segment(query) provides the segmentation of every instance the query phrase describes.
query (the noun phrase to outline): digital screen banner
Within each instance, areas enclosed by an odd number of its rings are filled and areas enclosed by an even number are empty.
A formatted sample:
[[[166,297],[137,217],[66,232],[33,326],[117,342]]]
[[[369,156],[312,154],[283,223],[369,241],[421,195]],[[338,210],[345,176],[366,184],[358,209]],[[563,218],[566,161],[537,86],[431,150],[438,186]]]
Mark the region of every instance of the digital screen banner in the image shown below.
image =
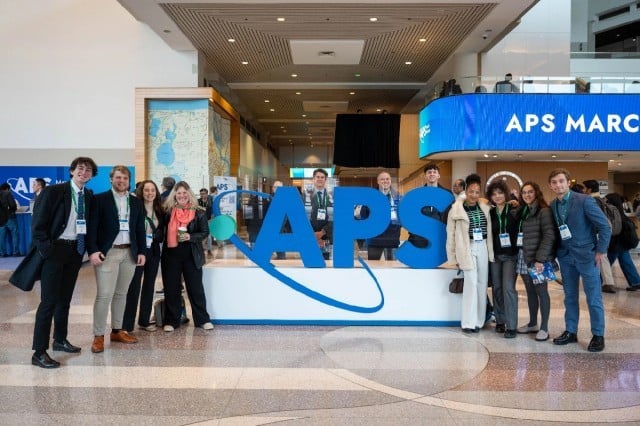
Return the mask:
[[[640,147],[640,95],[632,94],[466,94],[435,99],[419,113],[419,158],[444,152],[465,151],[573,151],[577,150],[596,151],[637,151]]]

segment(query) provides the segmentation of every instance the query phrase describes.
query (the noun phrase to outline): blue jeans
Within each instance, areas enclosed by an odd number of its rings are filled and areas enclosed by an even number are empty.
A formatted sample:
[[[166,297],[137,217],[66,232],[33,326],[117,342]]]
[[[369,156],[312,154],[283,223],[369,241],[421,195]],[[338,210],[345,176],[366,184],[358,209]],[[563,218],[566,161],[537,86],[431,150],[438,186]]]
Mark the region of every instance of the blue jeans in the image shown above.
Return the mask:
[[[11,217],[13,218],[9,218],[5,225],[0,227],[0,255],[5,254],[11,254],[16,255],[20,254],[20,240],[18,227],[16,217]],[[8,251],[5,253],[7,247],[7,243],[6,238],[7,231],[11,235],[12,245],[12,253]]]
[[[602,299],[600,275],[599,267],[594,266],[594,260],[589,258],[587,262],[578,262],[570,256],[558,258],[560,265],[564,290],[565,322],[566,331],[573,333],[577,333],[578,329],[579,313],[579,279],[582,278],[583,287],[587,302],[590,318],[592,334],[596,336],[604,336],[605,327],[604,310]]]
[[[618,260],[623,273],[629,286],[640,286],[640,276],[628,250],[623,250],[618,251],[612,251],[608,252],[608,257],[609,261],[612,266],[616,260]]]

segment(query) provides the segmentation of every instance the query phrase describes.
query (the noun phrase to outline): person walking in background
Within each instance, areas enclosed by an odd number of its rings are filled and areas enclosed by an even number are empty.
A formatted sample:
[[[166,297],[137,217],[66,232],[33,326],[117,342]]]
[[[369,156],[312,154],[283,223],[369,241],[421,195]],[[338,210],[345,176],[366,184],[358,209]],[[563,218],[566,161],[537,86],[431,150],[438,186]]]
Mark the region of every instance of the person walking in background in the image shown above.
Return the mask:
[[[24,253],[21,253],[20,248],[20,237],[16,214],[18,207],[17,203],[11,192],[11,186],[6,182],[0,185],[0,198],[2,198],[0,205],[7,207],[7,218],[6,223],[2,226],[0,226],[0,255],[5,256],[24,256]],[[4,253],[6,246],[7,231],[11,238],[11,243],[12,253]]]
[[[271,194],[272,198],[264,201],[264,216],[266,217],[269,207],[273,197],[279,188],[283,186],[282,182],[278,180],[273,182]],[[289,221],[285,220],[280,230],[281,233],[291,233],[291,227]],[[276,252],[276,259],[281,260],[286,259],[286,252]]]
[[[605,330],[604,308],[602,298],[599,267],[602,257],[606,255],[611,235],[611,227],[605,215],[589,195],[576,193],[569,190],[570,174],[567,169],[559,168],[551,172],[548,179],[550,189],[555,193],[555,198],[550,205],[560,236],[557,253],[563,280],[565,315],[565,331],[552,341],[558,346],[578,342],[577,336],[579,316],[579,281],[581,277],[590,317],[592,338],[588,346],[589,352],[601,352],[605,346],[604,334]]]
[[[609,193],[605,197],[609,203],[620,211],[622,220],[622,230],[619,235],[611,237],[607,255],[611,266],[618,260],[622,271],[628,284],[627,291],[637,291],[640,287],[640,276],[629,252],[630,249],[634,249],[638,244],[638,239],[634,222],[624,214],[623,207],[623,199],[619,194],[613,193]]]
[[[30,204],[29,210],[32,212],[34,211],[36,201],[37,201],[38,197],[42,191],[46,186],[46,181],[42,178],[37,178],[33,180],[32,186],[33,198]]]
[[[145,253],[146,249],[143,206],[140,199],[129,194],[130,182],[130,171],[125,165],[115,165],[110,173],[111,189],[96,195],[91,211],[91,219],[88,224],[87,246],[91,263],[94,267],[96,277],[97,291],[93,309],[93,332],[94,338],[91,348],[92,353],[100,353],[104,351],[104,341],[105,327],[109,311],[111,307],[111,330],[110,341],[128,344],[137,343],[137,339],[129,334],[122,326],[128,290],[136,267],[145,265]]]
[[[46,187],[39,196],[39,200],[33,213],[32,226],[32,242],[36,247],[39,254],[44,258],[41,274],[40,302],[36,312],[33,336],[33,349],[32,364],[44,368],[56,368],[60,366],[59,362],[51,358],[46,352],[49,346],[51,326],[54,319],[53,350],[79,354],[81,348],[71,344],[67,338],[69,310],[72,297],[85,249],[86,224],[93,201],[93,193],[84,187],[98,172],[98,167],[92,159],[87,157],[77,157],[70,163],[70,181]]]
[[[518,314],[518,295],[515,287],[516,275],[517,234],[518,230],[517,223],[511,206],[507,201],[509,189],[504,181],[496,180],[489,185],[486,192],[486,196],[494,206],[490,211],[494,260],[489,266],[491,276],[493,300],[493,309],[496,320],[496,325],[495,329],[497,333],[504,333],[505,338],[516,338],[516,333]]]
[[[457,199],[452,206],[448,215],[446,248],[448,260],[448,264],[455,265],[464,272],[464,284],[462,300],[462,316],[461,323],[462,331],[466,333],[477,332],[483,327],[486,320],[487,283],[489,272],[489,262],[494,262],[492,227],[489,210],[489,206],[478,202],[481,196],[481,178],[476,174],[471,174],[465,179],[466,187],[466,200]]]
[[[207,221],[210,221],[212,217],[212,204],[213,198],[209,195],[209,191],[205,188],[201,188],[199,192],[200,196],[198,199],[198,205],[204,209]],[[211,249],[212,247],[212,236],[209,234],[205,240],[206,249],[209,256],[213,255]]]
[[[206,299],[202,280],[203,276],[202,267],[205,262],[205,257],[202,243],[209,233],[208,225],[205,212],[198,204],[197,199],[186,182],[180,181],[174,187],[165,201],[165,243],[161,257],[162,275],[165,291],[165,305],[164,332],[171,332],[180,326],[182,313],[181,278],[183,277],[193,316],[196,326],[209,330],[214,329],[206,308]]]
[[[517,270],[525,284],[529,314],[529,320],[527,324],[518,328],[518,333],[536,333],[535,340],[540,341],[545,341],[549,338],[548,325],[550,314],[550,300],[547,281],[535,282],[529,273],[529,268],[534,268],[537,273],[542,273],[547,262],[555,262],[555,226],[552,214],[538,184],[534,182],[525,182],[521,189],[521,196],[522,206],[514,213],[519,224]],[[538,309],[541,317],[540,325],[538,328]]]
[[[145,180],[138,185],[135,192],[135,197],[143,202],[144,210],[145,246],[145,261],[144,266],[137,266],[129,286],[124,313],[122,328],[128,332],[133,332],[139,302],[138,324],[140,328],[150,332],[156,331],[156,325],[150,322],[153,301],[155,281],[158,273],[161,253],[160,245],[164,238],[164,211],[161,204],[159,191],[155,183],[151,180]]]
[[[174,178],[170,176],[168,176],[163,178],[161,185],[161,201],[164,202],[173,188],[176,182]]]

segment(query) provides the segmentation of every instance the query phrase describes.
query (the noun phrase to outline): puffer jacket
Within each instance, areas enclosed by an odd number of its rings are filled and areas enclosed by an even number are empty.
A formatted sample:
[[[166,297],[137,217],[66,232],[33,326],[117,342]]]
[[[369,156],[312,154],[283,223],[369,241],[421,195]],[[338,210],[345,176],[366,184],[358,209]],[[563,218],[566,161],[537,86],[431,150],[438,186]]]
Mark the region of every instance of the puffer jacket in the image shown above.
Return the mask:
[[[551,209],[547,207],[540,209],[537,200],[530,206],[524,206],[515,211],[514,214],[518,222],[522,221],[520,230],[523,232],[523,249],[524,259],[527,265],[537,261],[541,263],[554,260],[556,256],[555,249],[556,232],[555,223]],[[526,214],[526,217],[522,217]]]
[[[452,206],[448,215],[447,224],[447,238],[446,247],[448,264],[456,265],[463,270],[473,270],[473,261],[470,248],[469,223],[469,218],[464,208],[464,200],[457,200]],[[485,203],[478,203],[487,220],[487,245],[489,261],[493,263],[494,259],[492,236],[492,229],[490,215],[490,206]]]

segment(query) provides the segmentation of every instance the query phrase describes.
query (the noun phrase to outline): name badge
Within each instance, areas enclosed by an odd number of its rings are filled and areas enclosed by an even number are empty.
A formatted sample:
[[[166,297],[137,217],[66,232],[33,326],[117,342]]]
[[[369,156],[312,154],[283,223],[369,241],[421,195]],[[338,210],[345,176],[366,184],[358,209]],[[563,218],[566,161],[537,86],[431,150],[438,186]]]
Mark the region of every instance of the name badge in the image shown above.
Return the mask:
[[[321,221],[326,220],[327,214],[327,213],[326,209],[318,209],[316,219]]]
[[[566,224],[562,224],[564,225],[559,226],[560,235],[562,240],[567,240],[572,238],[571,232]]]
[[[151,234],[146,234],[146,247],[149,248],[151,247],[153,240],[153,235]]]
[[[476,241],[481,241],[483,240],[482,229],[480,228],[474,228],[473,231],[473,240]]]
[[[510,237],[508,233],[500,233],[499,236],[501,247],[506,248],[511,247]]]
[[[87,232],[86,221],[85,219],[77,219],[76,222],[76,233],[79,234],[85,234],[85,236]]]
[[[119,219],[119,230],[122,231],[129,231],[129,223],[127,219]]]
[[[391,221],[397,221],[398,219],[397,213],[396,209],[392,207],[390,217]]]
[[[517,236],[517,247],[523,247],[523,232],[519,232]]]

